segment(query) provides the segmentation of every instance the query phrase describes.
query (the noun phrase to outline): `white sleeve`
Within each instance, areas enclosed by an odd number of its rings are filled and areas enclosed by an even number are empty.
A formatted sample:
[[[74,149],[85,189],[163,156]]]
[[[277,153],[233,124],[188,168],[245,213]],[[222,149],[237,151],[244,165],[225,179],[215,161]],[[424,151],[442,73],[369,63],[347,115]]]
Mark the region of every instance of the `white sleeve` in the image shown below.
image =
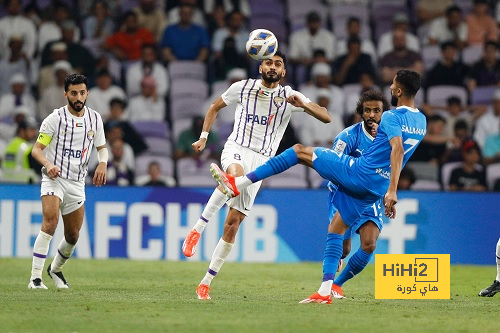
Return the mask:
[[[240,97],[241,92],[246,80],[242,80],[234,83],[221,95],[221,97],[225,104],[228,105],[233,104],[238,102]]]
[[[290,89],[290,91],[291,92],[287,93],[287,96],[297,95],[304,103],[308,103],[312,101],[311,100],[300,92]],[[290,105],[292,112],[302,112],[304,111],[303,108],[299,108],[292,105]]]
[[[53,138],[56,133],[56,122],[55,120],[57,117],[55,113],[52,113],[44,119],[40,127],[39,133],[41,133],[48,134],[51,138],[52,136]]]
[[[99,147],[105,145],[106,143],[106,141],[104,131],[103,123],[102,119],[100,115],[96,112],[96,114],[98,114],[97,121],[98,121],[97,126],[97,133],[95,133],[94,144],[95,147]]]

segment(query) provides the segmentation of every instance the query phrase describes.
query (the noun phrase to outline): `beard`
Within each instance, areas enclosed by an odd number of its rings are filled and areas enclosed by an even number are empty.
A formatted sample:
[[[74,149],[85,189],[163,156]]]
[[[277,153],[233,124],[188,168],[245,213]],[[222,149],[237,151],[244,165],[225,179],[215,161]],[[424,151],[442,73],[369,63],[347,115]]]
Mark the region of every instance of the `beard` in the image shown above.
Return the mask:
[[[393,106],[397,106],[398,104],[398,100],[399,100],[397,96],[391,95],[391,105]]]
[[[68,103],[74,111],[79,112],[82,110],[85,105],[86,101],[83,102],[77,101],[74,103],[72,103],[68,98]]]
[[[270,76],[263,72],[261,75],[263,80],[268,83],[273,83],[281,81],[282,75],[277,73],[275,75],[271,76]]]

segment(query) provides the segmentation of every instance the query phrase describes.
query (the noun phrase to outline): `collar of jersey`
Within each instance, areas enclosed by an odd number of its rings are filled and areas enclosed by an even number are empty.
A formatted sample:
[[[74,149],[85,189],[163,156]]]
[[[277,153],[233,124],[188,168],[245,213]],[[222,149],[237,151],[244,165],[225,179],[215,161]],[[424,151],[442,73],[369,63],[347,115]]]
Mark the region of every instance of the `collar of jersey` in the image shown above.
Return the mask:
[[[259,85],[260,89],[270,92],[273,92],[279,89],[280,87],[279,83],[278,86],[275,88],[269,88],[265,87],[262,83],[262,81],[263,80],[259,79]]]
[[[421,112],[416,108],[412,108],[408,106],[402,105],[404,106],[400,106],[395,109],[405,108],[409,110],[411,112]]]
[[[370,133],[365,129],[364,124],[365,123],[361,122],[361,126],[364,134],[372,141],[374,140],[374,136],[373,138]]]

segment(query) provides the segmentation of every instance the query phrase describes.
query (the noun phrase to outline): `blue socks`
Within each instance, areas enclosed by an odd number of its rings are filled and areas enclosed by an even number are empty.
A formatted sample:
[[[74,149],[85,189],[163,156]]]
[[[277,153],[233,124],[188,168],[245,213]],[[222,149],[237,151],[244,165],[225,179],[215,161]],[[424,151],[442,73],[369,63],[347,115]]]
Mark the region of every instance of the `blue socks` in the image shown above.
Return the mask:
[[[333,280],[338,266],[339,261],[342,255],[343,249],[343,242],[344,238],[343,235],[332,233],[328,233],[326,245],[324,253],[323,270],[323,281]]]
[[[345,267],[334,282],[337,285],[341,286],[348,280],[352,278],[363,270],[366,266],[370,260],[373,254],[363,251],[361,246],[357,251],[349,260]]]
[[[297,155],[293,148],[289,148],[280,154],[270,159],[265,163],[261,166],[246,175],[248,179],[250,179],[254,183],[264,179],[282,172],[290,168],[298,163]]]

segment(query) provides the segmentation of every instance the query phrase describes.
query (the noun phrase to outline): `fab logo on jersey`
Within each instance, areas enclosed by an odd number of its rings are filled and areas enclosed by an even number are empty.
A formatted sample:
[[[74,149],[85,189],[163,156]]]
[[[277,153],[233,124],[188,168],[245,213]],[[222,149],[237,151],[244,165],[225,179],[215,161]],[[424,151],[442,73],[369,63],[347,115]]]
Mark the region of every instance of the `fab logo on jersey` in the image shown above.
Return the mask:
[[[270,124],[275,115],[276,114],[272,114],[268,116],[265,115],[261,116],[253,114],[247,114],[247,123],[251,123],[263,125],[267,125]]]

